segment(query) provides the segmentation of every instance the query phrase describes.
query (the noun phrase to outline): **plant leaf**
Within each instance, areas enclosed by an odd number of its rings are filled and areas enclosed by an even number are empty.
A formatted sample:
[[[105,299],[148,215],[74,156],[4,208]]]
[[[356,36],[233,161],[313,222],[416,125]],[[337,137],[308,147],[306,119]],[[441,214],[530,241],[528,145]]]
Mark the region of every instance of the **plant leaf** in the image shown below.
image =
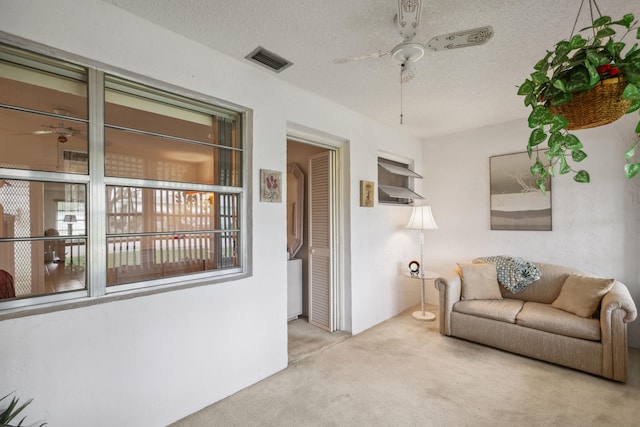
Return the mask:
[[[611,18],[608,16],[601,16],[593,22],[592,26],[595,28],[608,24],[611,22]]]
[[[553,98],[551,102],[552,106],[559,106],[567,103],[573,100],[573,95],[572,93],[567,91],[568,92],[562,92]]]
[[[584,46],[587,42],[580,34],[578,34],[573,36],[569,42],[569,49],[576,49]]]
[[[546,138],[547,136],[545,132],[541,128],[537,128],[532,131],[529,139],[528,146],[529,147],[531,148],[536,146],[543,142]]]
[[[572,170],[571,169],[566,160],[564,156],[560,156],[559,158],[560,162],[559,171],[560,174],[566,174],[570,172]]]
[[[637,125],[635,130],[636,134],[640,134],[640,120]]]
[[[20,406],[16,408],[20,399],[13,397],[8,407],[1,412],[0,413],[0,421],[3,425],[7,424],[12,420],[29,405],[33,401],[30,399]]]
[[[560,79],[557,79],[552,81],[552,86],[558,89],[563,92],[566,92],[566,89],[564,81]]]
[[[581,142],[575,135],[571,134],[568,134],[563,137],[563,141],[566,148],[570,150],[579,150],[583,148],[583,144]]]
[[[562,142],[564,138],[560,132],[555,132],[550,135],[548,145],[551,149],[545,152],[547,160],[551,160],[555,157],[562,156],[565,150],[564,146],[563,146]]]
[[[624,113],[626,114],[631,113],[639,109],[640,107],[640,100],[635,100],[637,101],[632,101],[630,106],[628,110]]]
[[[538,127],[550,123],[552,118],[550,113],[543,105],[539,105],[534,107],[528,119],[529,127],[532,128]]]
[[[585,65],[588,71],[589,75],[589,83],[590,87],[592,87],[597,83],[600,81],[600,76],[596,69],[591,62],[592,61],[586,60]]]
[[[620,53],[625,46],[625,43],[621,42],[615,42],[612,38],[607,44],[607,50],[611,55],[612,56],[616,56],[620,55]]]
[[[636,84],[640,84],[640,51],[637,47],[636,43],[632,48],[632,49],[628,51],[623,61],[619,65],[620,69],[625,77],[628,81]]]
[[[539,61],[534,66],[534,70],[542,71],[546,73],[546,69],[547,71],[549,65],[548,61],[550,57],[553,53],[548,51],[544,58]]]
[[[524,83],[519,87],[517,94],[522,96],[532,94],[534,89],[534,84],[531,80],[527,79],[526,79]]]
[[[630,28],[632,23],[635,17],[631,14],[627,14],[625,15],[624,15],[622,20],[618,21],[611,22],[611,25],[621,25],[628,29]]]
[[[547,74],[541,71],[537,71],[531,74],[531,78],[534,84],[536,85],[540,85],[545,82],[549,81]]]
[[[607,55],[601,51],[596,49],[588,49],[586,52],[586,57],[588,61],[594,68],[599,67],[603,65],[611,63],[611,58]]]
[[[624,166],[626,176],[629,180],[630,179],[632,178],[640,172],[640,163],[628,163]]]
[[[568,92],[587,91],[590,87],[590,75],[588,70],[586,66],[578,66],[572,70],[568,79],[565,83],[566,89]]]
[[[635,143],[630,149],[625,152],[625,158],[628,159],[629,159],[634,156],[636,147],[637,147],[638,143]]]
[[[630,84],[627,84],[623,92],[623,97],[627,99],[634,100],[640,100],[640,91],[637,86],[632,83],[628,83]]]
[[[567,55],[567,53],[571,50],[569,42],[565,40],[562,40],[556,44],[555,52],[554,52],[556,57],[559,57]]]
[[[566,127],[569,123],[567,119],[563,116],[559,114],[555,114],[552,118],[550,132],[554,134],[559,132],[562,129]]]
[[[536,184],[539,189],[545,194],[546,194],[546,190],[545,181],[542,179],[536,179]]]
[[[584,151],[580,150],[573,150],[571,153],[571,154],[573,161],[577,162],[581,162],[583,160],[587,157],[587,155]]]
[[[530,167],[530,172],[534,175],[541,175],[544,171],[544,167],[540,160],[536,158],[536,162]]]
[[[553,149],[554,148],[560,144],[561,144],[563,138],[561,133],[559,132],[551,132],[549,137],[548,146]]]
[[[609,27],[601,29],[597,32],[596,37],[597,39],[601,39],[603,38],[612,36],[616,34],[615,30]]]
[[[579,170],[581,171],[578,171],[574,177],[573,176],[574,181],[581,183],[589,183],[590,181],[590,177],[587,171],[583,170]]]

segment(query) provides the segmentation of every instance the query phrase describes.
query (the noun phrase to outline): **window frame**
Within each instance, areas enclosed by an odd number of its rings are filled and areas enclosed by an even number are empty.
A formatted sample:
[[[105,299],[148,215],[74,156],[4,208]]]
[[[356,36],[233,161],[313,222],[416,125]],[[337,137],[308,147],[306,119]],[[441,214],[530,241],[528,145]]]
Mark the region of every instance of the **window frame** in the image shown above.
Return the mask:
[[[0,168],[0,178],[60,182],[85,185],[87,194],[87,219],[86,230],[87,242],[86,289],[27,297],[0,302],[0,319],[71,308],[119,299],[129,298],[173,290],[243,279],[253,275],[252,258],[252,169],[253,111],[246,107],[220,99],[216,97],[130,72],[46,46],[0,32],[0,43],[12,49],[41,56],[55,65],[61,62],[84,68],[87,72],[88,130],[88,145],[89,169],[86,175],[72,173]],[[239,209],[240,249],[238,254],[239,266],[232,269],[212,270],[107,287],[106,226],[106,202],[105,197],[107,185],[125,185],[141,187],[158,187],[158,181],[105,177],[104,124],[105,79],[107,75],[170,94],[210,107],[210,111],[229,111],[240,119],[241,172],[241,187],[214,186],[218,192],[239,193]],[[211,191],[212,185],[160,181],[167,188],[182,190]],[[104,212],[98,220],[93,220],[91,212]]]

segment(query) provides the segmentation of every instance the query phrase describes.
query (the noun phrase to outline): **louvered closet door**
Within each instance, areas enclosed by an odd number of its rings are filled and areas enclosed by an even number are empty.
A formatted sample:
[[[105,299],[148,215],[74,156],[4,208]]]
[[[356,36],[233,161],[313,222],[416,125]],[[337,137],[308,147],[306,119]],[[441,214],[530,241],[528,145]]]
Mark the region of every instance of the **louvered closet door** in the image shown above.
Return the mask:
[[[310,157],[309,169],[309,248],[308,265],[309,279],[309,322],[321,328],[334,332],[332,295],[333,283],[333,271],[331,251],[332,243],[332,190],[333,164],[332,160],[333,152],[329,151]]]

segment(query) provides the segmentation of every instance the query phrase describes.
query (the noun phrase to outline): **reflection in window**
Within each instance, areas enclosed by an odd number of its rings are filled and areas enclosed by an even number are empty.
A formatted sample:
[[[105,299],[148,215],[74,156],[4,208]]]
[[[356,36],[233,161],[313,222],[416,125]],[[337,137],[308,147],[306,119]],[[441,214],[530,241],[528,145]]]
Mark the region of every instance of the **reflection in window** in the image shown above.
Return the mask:
[[[0,269],[10,274],[13,279],[16,298],[55,293],[85,288],[86,242],[86,232],[84,231],[86,190],[84,185],[20,180],[0,180],[0,215],[2,219],[0,226]],[[59,219],[61,214],[68,217],[75,216],[76,221],[61,227]],[[69,239],[68,230],[75,226],[80,227],[73,230],[74,239]],[[61,207],[68,210],[60,212]]]
[[[83,68],[60,62],[58,67],[47,67],[46,71],[34,68],[28,54],[21,54],[18,58],[0,50],[0,120],[2,132],[0,132],[0,167],[56,172],[66,172],[86,174],[88,170],[88,162],[78,158],[70,159],[65,158],[65,149],[79,153],[87,153],[87,95],[86,72]]]

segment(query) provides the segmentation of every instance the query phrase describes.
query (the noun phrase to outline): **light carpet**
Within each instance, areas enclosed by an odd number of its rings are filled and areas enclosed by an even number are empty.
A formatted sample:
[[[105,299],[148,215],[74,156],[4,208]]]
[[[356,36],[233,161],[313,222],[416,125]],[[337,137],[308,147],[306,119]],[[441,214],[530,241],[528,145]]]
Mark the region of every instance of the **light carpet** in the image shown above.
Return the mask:
[[[289,363],[296,363],[305,358],[320,351],[323,351],[342,341],[351,337],[350,333],[340,331],[332,333],[326,331],[308,323],[307,318],[300,318],[288,322],[288,357]]]
[[[640,422],[640,349],[630,349],[629,382],[622,384],[580,372],[439,334],[437,322],[426,322],[413,319],[409,310],[370,329],[305,358],[268,378],[173,424],[174,427],[243,426],[572,426],[637,426]]]

